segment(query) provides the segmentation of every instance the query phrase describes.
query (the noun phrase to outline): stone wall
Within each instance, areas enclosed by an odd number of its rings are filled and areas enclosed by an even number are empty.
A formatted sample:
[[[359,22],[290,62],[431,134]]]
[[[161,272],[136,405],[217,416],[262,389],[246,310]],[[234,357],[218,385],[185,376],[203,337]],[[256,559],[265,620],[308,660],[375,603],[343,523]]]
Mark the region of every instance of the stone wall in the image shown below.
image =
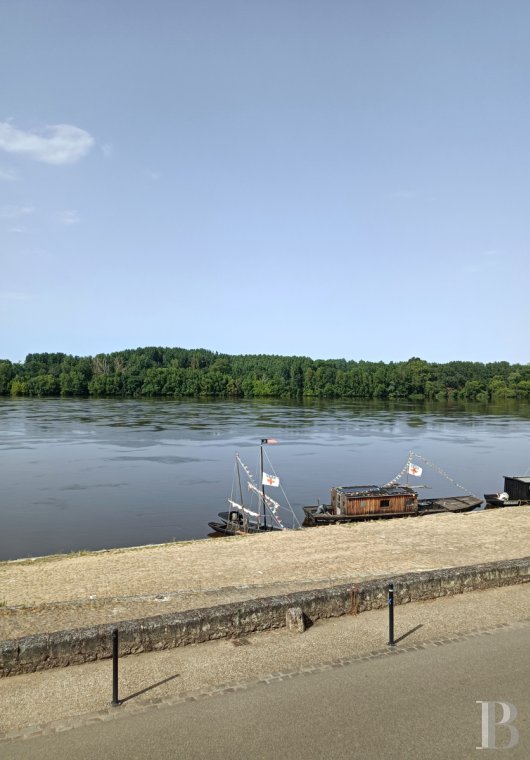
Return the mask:
[[[358,613],[386,606],[388,583],[394,582],[394,599],[396,605],[500,586],[530,582],[530,557],[519,559],[382,578],[358,584],[346,584],[332,588],[317,589],[223,605],[86,628],[48,633],[0,642],[0,676],[13,675],[111,657],[111,635],[114,628],[119,628],[119,656],[170,648],[222,638],[243,636],[253,632],[285,626],[287,609],[300,607],[305,617],[311,620]]]

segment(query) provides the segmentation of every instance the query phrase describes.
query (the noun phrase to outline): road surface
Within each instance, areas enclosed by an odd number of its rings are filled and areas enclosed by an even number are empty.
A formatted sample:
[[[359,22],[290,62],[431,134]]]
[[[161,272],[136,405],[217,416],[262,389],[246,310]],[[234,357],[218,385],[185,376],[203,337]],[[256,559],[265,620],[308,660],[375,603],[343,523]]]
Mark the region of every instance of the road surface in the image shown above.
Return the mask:
[[[364,760],[404,759],[409,760],[464,760],[468,758],[530,759],[530,625],[521,623],[470,638],[456,637],[454,642],[388,654],[384,653],[345,664],[302,669],[298,674],[250,684],[245,688],[181,704],[151,706],[133,714],[125,706],[116,708],[116,719],[94,722],[63,732],[0,744],[1,760],[144,760],[209,759],[337,760],[357,758]],[[498,749],[477,749],[482,743],[482,707],[477,701],[507,701],[519,711],[513,725],[518,734],[518,743],[511,749],[502,749],[514,731],[499,725],[494,733]]]

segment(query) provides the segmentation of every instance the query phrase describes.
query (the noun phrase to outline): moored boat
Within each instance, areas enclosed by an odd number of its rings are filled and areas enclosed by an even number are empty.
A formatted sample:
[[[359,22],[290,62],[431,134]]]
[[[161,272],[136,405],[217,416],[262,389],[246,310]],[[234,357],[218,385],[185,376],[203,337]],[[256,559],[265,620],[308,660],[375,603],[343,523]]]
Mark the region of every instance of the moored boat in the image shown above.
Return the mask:
[[[486,509],[510,507],[530,504],[530,476],[504,476],[504,492],[484,494],[484,498],[486,502]]]
[[[259,487],[255,482],[250,470],[243,462],[238,453],[236,455],[231,497],[228,501],[230,509],[219,513],[220,522],[216,521],[208,522],[209,526],[215,534],[230,536],[284,530],[286,526],[280,514],[283,506],[266,492],[266,486],[281,489],[287,502],[287,509],[291,517],[291,527],[299,527],[298,521],[281,487],[279,477],[264,471],[264,445],[278,443],[275,439],[261,439],[260,449],[259,478]],[[257,503],[256,508],[252,504],[252,500],[246,505],[244,500],[242,482],[245,478],[248,491]],[[269,469],[273,469],[269,459]],[[233,496],[237,489],[237,499]]]
[[[321,525],[398,517],[415,516],[448,512],[453,513],[468,512],[481,507],[482,499],[472,494],[443,497],[419,499],[417,491],[408,484],[402,485],[397,482],[406,474],[421,477],[424,469],[412,461],[412,457],[418,457],[458,487],[464,489],[440,469],[419,455],[411,451],[403,470],[391,481],[382,486],[368,486],[360,485],[336,487],[331,488],[331,504],[325,505],[303,506],[305,516],[304,523],[306,527]]]
[[[303,524],[307,527],[319,525],[395,517],[411,515],[417,513],[417,493],[408,486],[391,485],[393,486],[359,485],[353,486],[332,487],[331,492],[331,505],[304,506],[305,519]]]
[[[283,530],[283,528],[273,525],[269,525],[265,526],[256,522],[244,522],[240,512],[234,510],[231,512],[220,512],[218,516],[221,520],[220,522],[214,521],[207,523],[214,533],[226,536],[243,535],[249,533],[257,533],[267,531],[274,531]]]

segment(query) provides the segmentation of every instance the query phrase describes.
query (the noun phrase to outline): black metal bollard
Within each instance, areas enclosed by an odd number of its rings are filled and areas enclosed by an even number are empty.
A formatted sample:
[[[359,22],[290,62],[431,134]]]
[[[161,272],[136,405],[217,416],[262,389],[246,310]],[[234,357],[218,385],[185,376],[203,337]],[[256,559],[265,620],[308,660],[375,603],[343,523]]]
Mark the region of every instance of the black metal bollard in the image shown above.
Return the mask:
[[[394,588],[393,583],[390,583],[388,589],[388,597],[389,619],[389,637],[388,646],[395,646],[394,633]]]
[[[113,678],[112,693],[112,706],[120,706],[120,701],[118,697],[118,630],[116,627],[112,632],[112,663],[113,667],[112,674]]]

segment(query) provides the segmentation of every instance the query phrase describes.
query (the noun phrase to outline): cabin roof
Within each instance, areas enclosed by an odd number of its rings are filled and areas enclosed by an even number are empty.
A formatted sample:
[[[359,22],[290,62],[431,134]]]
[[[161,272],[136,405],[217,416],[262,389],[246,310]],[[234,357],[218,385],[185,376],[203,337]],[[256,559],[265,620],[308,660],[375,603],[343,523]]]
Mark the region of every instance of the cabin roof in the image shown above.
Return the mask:
[[[357,497],[365,495],[380,496],[414,495],[415,493],[410,487],[397,485],[387,486],[365,485],[354,485],[350,486],[336,486],[335,489],[338,492],[348,496]]]
[[[516,480],[523,483],[530,484],[530,476],[503,476],[504,478],[508,478],[514,480]]]

